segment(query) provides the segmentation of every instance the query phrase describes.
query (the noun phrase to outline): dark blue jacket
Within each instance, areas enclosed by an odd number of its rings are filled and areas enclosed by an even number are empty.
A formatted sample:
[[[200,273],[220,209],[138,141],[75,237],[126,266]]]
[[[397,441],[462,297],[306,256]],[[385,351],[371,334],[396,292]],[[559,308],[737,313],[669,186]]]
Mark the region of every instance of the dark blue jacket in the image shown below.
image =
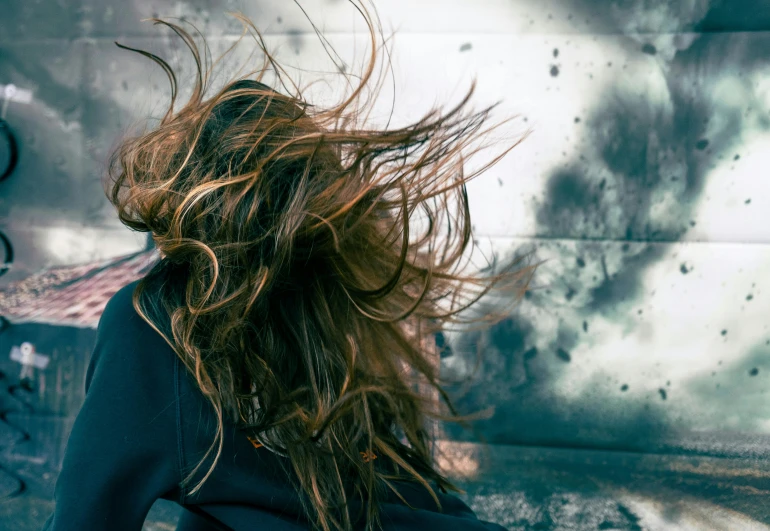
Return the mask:
[[[94,349],[86,377],[86,399],[72,429],[55,492],[55,511],[46,522],[43,531],[140,531],[151,506],[159,498],[172,500],[185,508],[178,530],[281,531],[309,529],[301,514],[299,499],[279,462],[283,457],[255,446],[233,424],[226,424],[223,452],[217,467],[199,492],[193,495],[179,485],[210,447],[216,425],[214,412],[170,346],[134,311],[131,300],[136,281],[119,290],[110,300],[100,320]],[[506,530],[501,526],[480,521],[459,498],[436,491],[443,505],[442,514],[423,487],[405,482],[399,490],[415,509],[409,508],[393,495],[382,504],[382,522],[385,530]],[[209,469],[205,464],[197,478]]]

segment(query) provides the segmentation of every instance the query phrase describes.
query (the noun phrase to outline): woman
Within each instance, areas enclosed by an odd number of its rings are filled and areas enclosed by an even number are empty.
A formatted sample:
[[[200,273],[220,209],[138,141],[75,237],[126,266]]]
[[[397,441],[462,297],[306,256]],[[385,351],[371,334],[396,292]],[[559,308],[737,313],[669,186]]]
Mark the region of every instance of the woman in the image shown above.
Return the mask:
[[[134,230],[151,232],[163,257],[146,276],[114,294],[102,315],[86,379],[87,397],[73,428],[56,488],[56,506],[45,530],[140,530],[151,505],[158,497],[174,501],[186,508],[178,529],[278,530],[425,529],[479,530],[503,528],[480,520],[450,491],[459,492],[434,463],[427,425],[437,419],[461,421],[440,383],[430,337],[493,288],[514,305],[523,295],[535,266],[518,268],[521,257],[491,276],[464,272],[462,259],[472,241],[465,183],[504,155],[512,145],[472,175],[463,174],[464,161],[482,149],[489,110],[465,112],[472,88],[460,105],[443,114],[435,110],[408,127],[375,131],[356,123],[367,105],[360,105],[377,61],[376,25],[364,5],[357,5],[372,32],[371,58],[359,82],[340,104],[322,111],[306,103],[295,85],[291,96],[286,74],[265,48],[260,35],[245,18],[267,60],[255,79],[238,78],[207,98],[209,73],[191,36],[180,27],[163,21],[186,42],[199,68],[190,102],[175,113],[176,77],[164,60],[143,51],[167,71],[172,87],[172,104],[156,129],[125,141],[112,157],[110,197],[122,222]],[[268,70],[276,77],[277,91],[260,81]],[[441,408],[431,396],[445,399]]]

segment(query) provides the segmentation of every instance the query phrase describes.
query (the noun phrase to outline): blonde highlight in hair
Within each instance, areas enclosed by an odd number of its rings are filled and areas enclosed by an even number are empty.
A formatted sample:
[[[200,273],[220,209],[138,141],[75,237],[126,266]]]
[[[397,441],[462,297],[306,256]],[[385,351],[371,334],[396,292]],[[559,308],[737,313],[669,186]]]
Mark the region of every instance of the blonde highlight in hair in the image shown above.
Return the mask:
[[[362,75],[340,103],[323,109],[311,105],[268,49],[260,33],[243,15],[236,14],[266,59],[256,76],[234,79],[209,97],[210,68],[191,34],[172,22],[152,19],[174,31],[190,49],[198,69],[190,101],[176,111],[177,79],[172,67],[151,53],[122,46],[151,58],[167,72],[172,88],[171,106],[155,129],[124,140],[111,159],[109,196],[122,222],[134,230],[150,232],[164,257],[149,275],[173,277],[182,288],[144,299],[148,279],[141,280],[133,297],[136,310],[173,348],[215,411],[218,429],[209,451],[183,483],[189,485],[213,453],[213,462],[191,491],[198,491],[214,470],[222,452],[226,421],[288,458],[287,474],[297,487],[311,526],[324,531],[351,530],[361,514],[350,515],[350,501],[360,500],[369,530],[381,526],[378,503],[389,488],[400,497],[395,481],[415,481],[426,488],[440,508],[432,483],[444,491],[462,492],[436,467],[427,426],[436,420],[464,422],[441,384],[436,354],[428,339],[447,324],[500,320],[521,299],[538,264],[521,266],[527,255],[514,258],[491,273],[467,273],[464,258],[473,245],[466,183],[496,163],[524,138],[518,139],[469,175],[464,171],[468,159],[490,146],[483,140],[504,122],[486,126],[494,105],[475,112],[467,110],[474,85],[457,105],[444,112],[435,109],[407,127],[373,129],[361,124],[374,100],[369,92],[380,53],[376,38],[383,33],[372,10],[351,0],[367,23],[371,37],[371,54]],[[469,319],[466,310],[493,290],[506,296],[510,307]],[[274,74],[279,91],[261,83],[267,72]],[[155,317],[159,312],[168,316],[168,330]],[[382,77],[374,80],[375,94],[382,85]],[[361,459],[369,451],[380,459]]]

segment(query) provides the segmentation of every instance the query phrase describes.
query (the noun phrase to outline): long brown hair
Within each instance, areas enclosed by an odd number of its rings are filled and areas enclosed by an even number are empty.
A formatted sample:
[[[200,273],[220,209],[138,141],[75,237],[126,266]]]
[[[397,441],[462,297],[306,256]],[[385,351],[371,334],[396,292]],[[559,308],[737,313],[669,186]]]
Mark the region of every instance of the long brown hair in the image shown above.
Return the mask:
[[[176,112],[177,78],[169,64],[151,53],[122,46],[153,59],[167,72],[172,88],[171,106],[156,128],[125,139],[111,158],[109,195],[123,223],[134,230],[150,232],[163,256],[154,271],[170,271],[184,282],[181,296],[142,297],[147,279],[140,281],[134,294],[134,308],[175,350],[216,412],[219,430],[207,456],[216,451],[212,466],[191,492],[197,491],[212,472],[222,451],[224,423],[229,421],[288,459],[287,475],[296,484],[313,529],[349,530],[357,520],[347,509],[354,498],[366,507],[367,530],[379,525],[378,501],[397,479],[420,482],[441,508],[431,482],[443,491],[460,492],[435,464],[427,428],[430,422],[461,420],[442,384],[431,336],[449,324],[502,318],[521,299],[538,264],[522,266],[526,253],[482,273],[469,270],[467,258],[474,247],[465,183],[495,164],[523,138],[517,138],[468,175],[467,161],[490,146],[489,133],[506,121],[486,125],[495,104],[478,111],[467,110],[474,84],[459,104],[444,112],[436,108],[408,126],[374,129],[362,122],[384,77],[374,78],[375,66],[384,51],[378,19],[363,3],[350,0],[369,26],[371,41],[369,60],[360,77],[342,73],[352,90],[338,104],[322,109],[309,104],[267,47],[258,30],[242,15],[236,14],[266,59],[258,70],[229,82],[209,97],[212,68],[190,33],[172,22],[151,19],[172,29],[190,49],[198,69],[190,100]],[[469,317],[465,310],[494,289],[510,307]],[[154,316],[165,311],[171,329],[165,330]],[[275,77],[277,90],[261,82],[267,73]],[[185,480],[190,483],[206,457]]]

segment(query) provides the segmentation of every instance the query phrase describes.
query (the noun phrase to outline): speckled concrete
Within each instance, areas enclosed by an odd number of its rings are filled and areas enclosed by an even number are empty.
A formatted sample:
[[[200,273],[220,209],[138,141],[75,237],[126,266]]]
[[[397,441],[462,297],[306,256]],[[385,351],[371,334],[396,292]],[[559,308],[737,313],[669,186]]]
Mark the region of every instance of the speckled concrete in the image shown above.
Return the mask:
[[[481,518],[503,524],[512,531],[559,530],[677,531],[686,530],[764,531],[770,529],[770,510],[765,502],[769,493],[770,465],[762,461],[663,455],[652,455],[571,449],[494,446],[485,455],[476,444],[447,443],[445,450],[451,451],[459,462],[470,459],[476,463],[473,474],[464,478],[455,474],[457,484],[467,492],[462,496]],[[51,485],[32,480],[29,494],[7,499],[0,503],[0,531],[38,530],[53,507],[51,500],[45,496]],[[160,501],[153,508],[144,527],[146,531],[172,530],[177,519],[178,509],[173,503]],[[30,479],[38,472],[30,465],[22,474]]]

